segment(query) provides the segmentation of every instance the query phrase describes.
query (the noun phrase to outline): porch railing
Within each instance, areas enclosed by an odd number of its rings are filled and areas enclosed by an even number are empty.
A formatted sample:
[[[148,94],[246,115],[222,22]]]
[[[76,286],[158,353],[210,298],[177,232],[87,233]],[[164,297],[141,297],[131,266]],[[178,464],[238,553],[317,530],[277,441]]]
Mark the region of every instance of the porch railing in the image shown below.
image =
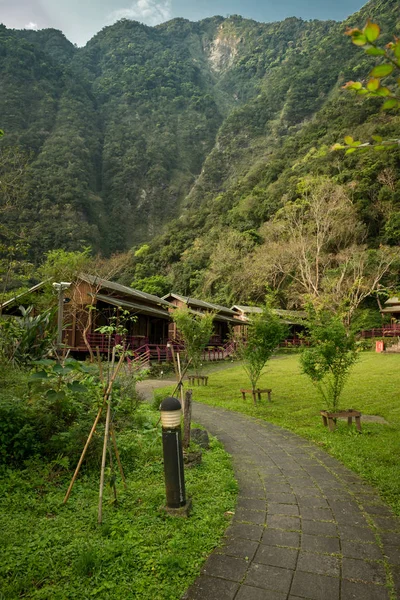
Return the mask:
[[[395,337],[400,336],[400,323],[396,324],[389,325],[379,328],[375,328],[368,330],[364,330],[360,332],[361,337],[366,339],[370,338],[381,337]]]

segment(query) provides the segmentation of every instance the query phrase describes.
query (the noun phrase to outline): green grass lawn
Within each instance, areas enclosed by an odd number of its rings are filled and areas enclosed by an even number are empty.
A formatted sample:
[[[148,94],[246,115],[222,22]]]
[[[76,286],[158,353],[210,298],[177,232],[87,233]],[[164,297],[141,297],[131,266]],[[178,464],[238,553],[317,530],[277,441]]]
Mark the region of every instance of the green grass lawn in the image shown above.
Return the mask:
[[[198,401],[261,418],[295,432],[319,445],[375,486],[380,493],[400,516],[400,355],[385,355],[366,352],[361,355],[345,387],[341,404],[342,408],[356,408],[366,415],[377,415],[385,418],[390,425],[362,422],[362,434],[357,434],[354,425],[350,430],[345,422],[339,422],[336,432],[329,432],[322,424],[319,410],[325,408],[312,384],[301,372],[298,355],[282,355],[271,360],[258,386],[272,388],[272,404],[264,400],[255,407],[250,397],[244,403],[239,390],[250,386],[243,369],[239,367],[212,373],[209,378],[208,387],[194,387],[193,400]]]
[[[193,499],[193,512],[189,519],[169,517],[159,510],[165,503],[165,496],[160,426],[154,427],[159,415],[148,406],[140,406],[136,418],[137,428],[118,434],[118,441],[129,487],[125,492],[119,482],[119,502],[117,506],[111,505],[112,493],[108,487],[103,511],[104,525],[97,525],[97,515],[99,471],[95,468],[79,477],[68,503],[64,506],[62,501],[72,473],[62,468],[62,460],[46,464],[39,460],[31,460],[23,470],[4,469],[0,475],[0,600],[23,598],[54,600],[77,599],[108,599],[169,600],[178,599],[199,573],[205,558],[218,543],[231,518],[224,514],[235,507],[237,488],[233,475],[230,459],[219,442],[213,439],[210,449],[204,453],[202,465],[186,471],[186,494]]]

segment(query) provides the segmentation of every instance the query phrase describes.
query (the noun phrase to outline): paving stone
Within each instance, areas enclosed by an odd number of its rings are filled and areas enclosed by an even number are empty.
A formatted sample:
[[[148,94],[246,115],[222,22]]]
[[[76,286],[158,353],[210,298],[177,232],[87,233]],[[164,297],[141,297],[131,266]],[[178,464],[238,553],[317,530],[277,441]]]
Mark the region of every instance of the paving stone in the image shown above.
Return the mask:
[[[233,600],[239,587],[239,584],[234,582],[207,576],[201,575],[182,597],[182,600]]]
[[[264,524],[266,515],[265,511],[260,511],[250,510],[243,508],[239,508],[235,511],[234,522],[241,522],[257,524],[261,525]]]
[[[256,541],[260,540],[264,530],[262,526],[257,525],[243,524],[239,523],[235,523],[230,526],[227,530],[225,535],[228,537],[235,537],[253,540]]]
[[[358,560],[350,558],[344,558],[342,566],[342,577],[345,579],[361,581],[365,583],[385,584],[386,578],[385,570],[382,564],[375,562],[368,562],[364,560]]]
[[[271,493],[272,494],[290,494],[293,492],[292,491],[289,484],[279,483],[272,483],[271,481],[265,480],[265,487],[267,494]]]
[[[345,526],[348,524],[354,527],[369,527],[368,523],[365,518],[361,512],[354,512],[338,511],[335,509],[333,509],[333,514],[335,519],[337,523]]]
[[[389,563],[395,565],[400,566],[400,547],[398,546],[386,545],[384,547],[384,553],[387,558]]]
[[[296,570],[301,571],[315,573],[330,576],[339,577],[340,573],[340,561],[337,557],[317,554],[302,551],[299,555]]]
[[[371,542],[375,542],[375,536],[372,530],[368,528],[357,527],[340,523],[338,526],[339,534],[342,539],[357,541]]]
[[[263,588],[268,590],[272,590],[288,594],[293,576],[293,571],[291,570],[281,568],[272,566],[258,564],[253,562],[250,566],[244,583],[247,585]]]
[[[383,557],[380,548],[376,544],[368,543],[364,543],[354,542],[346,540],[342,540],[341,543],[342,552],[343,556],[348,557],[359,559],[378,560],[382,560]]]
[[[286,600],[288,594],[269,590],[268,591],[266,596],[266,590],[258,588],[245,585],[242,585],[235,599],[236,600]],[[216,596],[214,600],[220,600]]]
[[[292,490],[296,495],[299,501],[303,499],[312,498],[316,501],[316,499],[324,500],[322,492],[318,488],[314,487],[301,487],[296,485],[292,485]],[[326,502],[322,504],[326,507]]]
[[[242,494],[249,498],[260,499],[265,500],[266,497],[265,490],[261,488],[254,487],[250,487],[246,485],[245,490],[245,494]],[[244,488],[244,486],[241,486],[239,481],[239,489],[241,492]]]
[[[327,553],[331,554],[340,552],[339,539],[331,537],[326,537],[303,534],[301,541],[301,546],[302,550],[314,552],[319,553]]]
[[[394,567],[393,569],[392,567],[392,572],[395,589],[399,598],[400,598],[400,567]]]
[[[264,510],[265,512],[267,504],[265,500],[259,499],[240,497],[238,500],[238,504],[236,505],[240,508],[243,508],[251,510]]]
[[[329,508],[327,502],[324,498],[320,497],[310,496],[303,496],[299,495],[298,498],[298,502],[300,507],[300,511],[303,507],[324,508]]]
[[[298,516],[299,512],[298,506],[293,504],[283,504],[272,502],[268,502],[267,509],[268,514],[276,514],[294,516]]]
[[[297,504],[297,500],[295,495],[294,494],[284,493],[275,493],[268,491],[266,493],[267,502],[268,501],[279,503],[293,504]]]
[[[339,596],[339,592],[340,582],[339,578],[323,576],[318,574],[296,571],[295,573],[291,590],[291,594],[303,598],[308,598],[311,600],[338,600]]]
[[[322,536],[337,537],[338,535],[336,524],[331,522],[313,521],[305,519],[302,519],[302,533],[313,535]]]
[[[297,474],[293,476],[287,475],[285,474],[289,483],[293,486],[295,485],[299,487],[303,486],[306,487],[314,487],[315,485],[313,480],[306,474],[302,476],[300,476]]]
[[[270,514],[272,515],[267,515],[267,527],[292,531],[300,531],[301,529],[300,519],[298,517],[282,515]]]
[[[303,506],[301,510],[301,517],[305,519],[313,520],[328,521],[333,521],[334,519],[331,509],[325,508],[307,507]]]
[[[259,542],[255,541],[238,538],[229,540],[222,546],[215,551],[216,553],[223,554],[236,557],[241,558],[248,560],[252,560],[259,546]]]
[[[357,583],[346,580],[342,580],[341,585],[341,596],[342,600],[389,600],[389,595],[388,591],[385,587],[371,584]]]
[[[215,554],[211,554],[206,563],[202,571],[205,576],[218,577],[238,582],[242,580],[248,567],[248,562],[243,559],[234,558],[229,556]]]
[[[379,530],[387,532],[400,532],[400,521],[397,523],[393,517],[391,518],[379,516],[373,516],[374,523]]]
[[[386,506],[382,504],[364,504],[363,507],[364,511],[369,514],[373,515],[377,515],[389,517],[393,518],[393,514],[391,510]]]
[[[258,549],[254,558],[254,562],[289,569],[294,569],[296,565],[298,553],[298,550],[261,544]]]
[[[387,533],[383,532],[378,535],[381,539],[385,547],[386,544],[391,545],[395,545],[400,547],[400,535],[397,533]]]
[[[282,546],[296,548],[300,547],[300,534],[297,532],[277,530],[278,529],[269,529],[267,528],[264,533],[261,539],[261,543],[273,546]]]

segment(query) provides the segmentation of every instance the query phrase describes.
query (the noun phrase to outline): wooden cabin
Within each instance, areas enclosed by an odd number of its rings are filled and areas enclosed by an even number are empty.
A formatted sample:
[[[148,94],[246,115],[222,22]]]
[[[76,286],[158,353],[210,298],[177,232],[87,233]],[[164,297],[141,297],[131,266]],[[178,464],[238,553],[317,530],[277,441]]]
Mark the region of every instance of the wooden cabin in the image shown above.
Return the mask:
[[[87,343],[94,351],[97,347],[102,352],[107,350],[109,343],[109,335],[97,331],[100,327],[109,325],[112,318],[116,324],[123,324],[127,331],[123,341],[127,348],[135,350],[150,344],[166,344],[168,336],[168,326],[171,319],[169,310],[171,306],[168,302],[160,298],[99,277],[84,274],[74,282],[66,293],[68,302],[64,305],[63,332],[63,342],[70,347],[72,351],[83,352],[88,350]],[[112,344],[122,342],[120,334],[112,334]]]
[[[175,307],[181,308],[185,306],[189,308],[192,312],[200,314],[207,312],[215,313],[213,322],[214,330],[209,342],[209,346],[221,346],[228,342],[231,331],[236,323],[235,319],[235,315],[233,310],[223,306],[189,297],[183,296],[173,293],[169,293],[162,298],[167,301]],[[179,338],[175,322],[169,323],[169,340],[178,340]]]

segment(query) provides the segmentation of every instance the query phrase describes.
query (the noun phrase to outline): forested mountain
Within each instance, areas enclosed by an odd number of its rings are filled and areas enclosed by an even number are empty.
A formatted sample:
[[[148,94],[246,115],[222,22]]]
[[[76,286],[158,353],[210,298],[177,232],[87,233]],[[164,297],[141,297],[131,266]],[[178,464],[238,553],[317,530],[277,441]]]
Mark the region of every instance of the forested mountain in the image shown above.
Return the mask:
[[[299,197],[299,184],[307,176],[322,176],[346,188],[365,228],[367,242],[372,249],[382,243],[396,245],[400,242],[400,212],[399,151],[346,155],[330,152],[330,146],[350,133],[362,140],[374,133],[389,137],[400,135],[400,122],[395,113],[381,113],[379,100],[357,100],[339,88],[349,79],[365,78],[376,58],[367,57],[343,35],[346,25],[363,25],[368,17],[380,23],[388,42],[400,27],[399,7],[397,0],[372,0],[346,23],[308,21],[292,18],[274,24],[259,23],[236,16],[210,18],[195,24],[179,18],[153,28],[125,19],[99,32],[84,48],[75,48],[58,30],[16,31],[0,26],[0,126],[5,132],[0,148],[0,187],[3,225],[29,244],[30,257],[39,263],[44,252],[53,248],[79,249],[88,244],[105,255],[133,248],[131,267],[121,275],[126,284],[153,285],[158,293],[171,287],[180,293],[202,295],[225,303],[238,296],[247,301],[263,296],[266,282],[262,277],[242,278],[243,272],[256,263],[265,239],[264,225],[287,203]]]

